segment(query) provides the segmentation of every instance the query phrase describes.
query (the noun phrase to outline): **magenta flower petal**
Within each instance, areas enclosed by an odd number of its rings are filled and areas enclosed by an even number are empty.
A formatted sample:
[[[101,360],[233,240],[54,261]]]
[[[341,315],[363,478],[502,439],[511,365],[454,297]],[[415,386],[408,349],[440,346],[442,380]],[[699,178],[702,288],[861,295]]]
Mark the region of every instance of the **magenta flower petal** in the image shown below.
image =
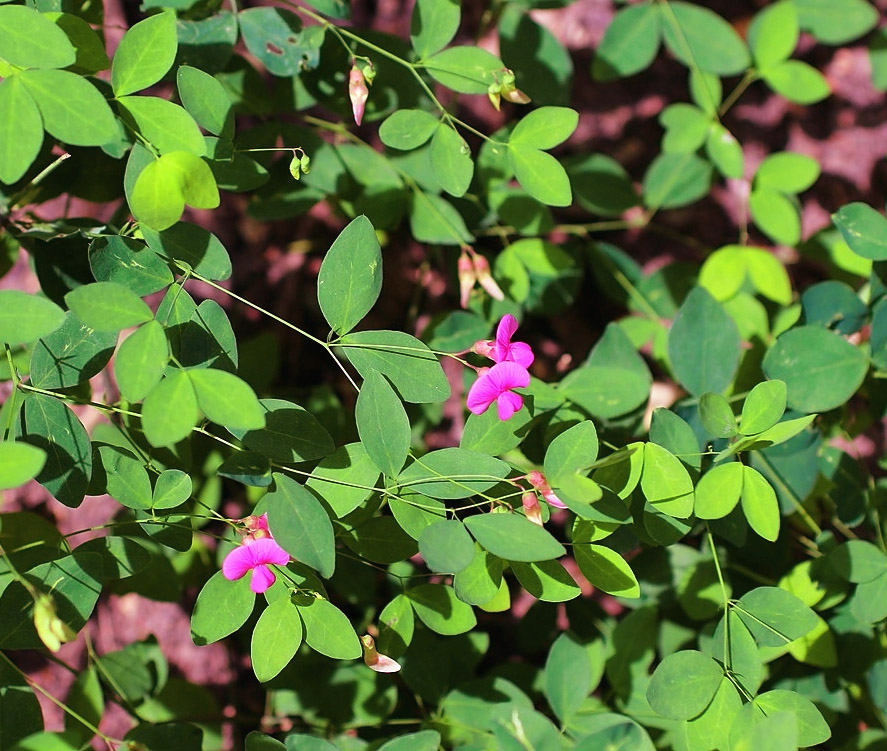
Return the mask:
[[[508,361],[495,364],[487,374],[500,391],[501,394],[510,389],[517,388],[524,388],[530,385],[530,375],[526,369],[517,363]]]
[[[529,345],[523,342],[512,342],[511,338],[516,333],[518,326],[517,320],[511,314],[506,314],[501,320],[497,328],[495,343],[490,346],[488,356],[496,362],[515,362],[525,368],[529,367],[534,360],[534,355]]]
[[[523,406],[523,400],[521,396],[509,391],[501,394],[497,401],[497,407],[499,419],[503,421],[507,420]]]
[[[468,409],[475,414],[483,414],[489,407],[498,397],[501,392],[495,383],[489,376],[489,370],[481,373],[470,389],[466,401]]]
[[[251,569],[256,565],[252,553],[247,545],[241,545],[230,551],[225,558],[222,567],[222,573],[226,579],[233,581],[241,578]]]
[[[511,343],[511,338],[516,332],[518,327],[518,323],[515,317],[511,314],[507,314],[502,317],[497,327],[496,342],[502,349],[507,349]]]
[[[285,565],[289,562],[290,558],[289,554],[271,537],[265,537],[254,540],[245,546],[252,550],[257,564],[270,564]]]
[[[515,342],[510,345],[509,355],[508,359],[517,363],[527,369],[534,361],[534,354],[530,346],[523,342]]]
[[[254,593],[259,594],[264,593],[270,586],[274,584],[276,578],[273,572],[265,565],[259,565],[253,569],[250,584],[250,588]]]

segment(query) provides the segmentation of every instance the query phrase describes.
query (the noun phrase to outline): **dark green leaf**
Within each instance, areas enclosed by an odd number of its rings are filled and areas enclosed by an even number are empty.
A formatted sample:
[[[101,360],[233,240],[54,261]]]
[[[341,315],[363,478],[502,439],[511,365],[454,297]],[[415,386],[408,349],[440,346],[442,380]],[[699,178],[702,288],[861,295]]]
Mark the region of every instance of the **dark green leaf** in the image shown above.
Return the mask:
[[[214,642],[236,631],[252,613],[255,597],[249,586],[250,580],[246,576],[236,581],[230,581],[225,578],[221,571],[217,571],[204,585],[197,598],[191,620],[191,636],[195,644],[204,645]]]
[[[419,550],[427,565],[432,571],[444,573],[456,573],[468,567],[474,557],[474,543],[466,531],[464,525],[459,520],[444,520],[432,524],[424,529],[418,538]]]
[[[282,597],[270,603],[262,613],[255,625],[251,640],[250,656],[254,673],[259,681],[264,682],[272,679],[289,663],[301,644],[303,635],[303,627],[299,612],[289,597]]]
[[[686,2],[676,1],[664,6],[658,6],[662,15],[662,25],[664,41],[672,53],[689,67],[694,68],[698,66],[702,71],[724,75],[740,74],[750,63],[748,49],[733,27],[725,20],[710,9]]]
[[[442,584],[428,583],[409,588],[405,592],[419,618],[428,628],[437,633],[445,635],[454,635],[464,633],[473,629],[476,624],[476,618],[471,606],[458,599],[453,588]]]
[[[328,515],[316,498],[302,486],[283,474],[274,473],[275,489],[266,495],[269,528],[277,542],[296,559],[316,570],[325,578],[332,576],[336,563],[334,532]]]
[[[412,45],[419,59],[425,58],[444,48],[454,37],[458,29],[461,16],[460,4],[454,0],[417,0],[413,9],[410,32]]]
[[[355,418],[359,435],[363,446],[375,466],[389,477],[396,477],[402,468],[408,455],[411,441],[410,424],[402,403],[384,376],[375,371],[370,371],[361,388],[355,408]]]
[[[417,459],[399,475],[398,481],[401,486],[434,498],[447,499],[460,499],[484,492],[508,475],[508,467],[504,462],[484,454],[454,447],[433,451]]]
[[[246,431],[235,428],[230,431],[242,441],[244,445],[276,462],[291,463],[316,459],[326,456],[334,450],[334,443],[328,433],[313,415],[297,404],[279,399],[261,399],[260,403],[265,412],[265,424],[263,428]]]
[[[724,675],[723,670],[713,659],[697,651],[685,650],[673,653],[664,658],[653,674],[646,692],[647,698],[653,710],[664,717],[679,720],[688,720],[702,713],[714,696]]]
[[[44,337],[37,342],[31,355],[30,366],[31,385],[45,389],[68,388],[87,380],[102,370],[110,359],[117,341],[117,333],[96,331],[80,321],[74,313],[69,311],[62,326],[48,336]]]
[[[489,552],[506,560],[529,562],[543,561],[558,558],[565,553],[563,546],[547,531],[531,522],[521,515],[508,513],[486,513],[469,517],[465,521],[465,525],[478,542]]]
[[[127,287],[140,296],[147,295],[165,288],[175,280],[167,265],[154,251],[142,243],[127,237],[113,235],[98,238],[91,243],[89,249],[89,259],[90,267],[97,281],[115,282]]]

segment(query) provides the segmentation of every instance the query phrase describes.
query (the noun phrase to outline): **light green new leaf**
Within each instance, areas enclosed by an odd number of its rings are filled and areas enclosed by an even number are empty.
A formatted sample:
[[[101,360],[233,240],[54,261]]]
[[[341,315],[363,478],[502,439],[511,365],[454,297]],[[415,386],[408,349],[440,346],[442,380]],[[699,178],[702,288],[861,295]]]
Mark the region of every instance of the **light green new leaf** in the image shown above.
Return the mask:
[[[159,81],[167,72],[173,64],[178,48],[175,13],[164,12],[145,19],[133,25],[123,36],[114,55],[111,68],[111,83],[115,96],[121,97],[146,88]]]
[[[843,44],[859,37],[877,25],[879,14],[875,7],[867,0],[811,0],[792,0],[797,9],[799,22],[802,29],[808,31],[820,42],[832,45]]]
[[[190,498],[192,491],[192,484],[191,477],[183,471],[175,469],[166,469],[158,476],[152,494],[151,507],[156,510],[163,510],[177,507]]]
[[[385,377],[375,371],[370,371],[361,387],[355,408],[355,418],[358,432],[363,446],[375,466],[388,477],[396,477],[403,467],[409,452],[411,437],[410,423],[402,403]]]
[[[431,630],[441,635],[454,635],[466,633],[476,626],[476,617],[471,606],[458,599],[452,587],[436,583],[428,583],[409,588],[405,592],[420,620]]]
[[[710,703],[718,689],[724,674],[723,668],[710,657],[694,650],[682,650],[666,656],[654,671],[647,688],[646,695],[652,709],[663,717],[678,720],[689,720],[701,714]]]
[[[710,9],[686,2],[676,1],[663,6],[656,5],[662,15],[662,27],[665,44],[674,55],[690,68],[698,67],[703,71],[724,76],[740,73],[750,65],[748,49],[736,31],[727,21]]]
[[[0,182],[10,184],[19,180],[31,165],[38,154],[43,142],[43,124],[37,104],[22,82],[20,76],[13,76],[0,81]],[[21,6],[4,6],[8,8]]]
[[[185,151],[174,151],[165,154],[148,164],[138,176],[129,198],[130,208],[138,220],[156,231],[165,230],[177,222],[187,204],[195,208],[212,209],[219,205],[218,187],[208,164],[195,154]]]
[[[360,641],[350,621],[345,614],[328,600],[321,598],[300,597],[296,600],[297,608],[305,627],[305,641],[311,648],[324,655],[333,659],[350,660],[360,657],[362,653]]]
[[[46,462],[47,454],[44,450],[23,442],[7,441],[0,442],[0,490],[6,490],[20,486],[40,473]]]
[[[819,163],[811,157],[793,152],[778,152],[766,157],[759,166],[755,174],[755,184],[762,185],[787,193],[796,194],[805,191],[813,185],[819,176],[821,171]]]
[[[381,249],[373,227],[368,219],[361,215],[356,218],[343,229],[325,256],[318,275],[317,289],[318,301],[325,319],[336,333],[344,334],[351,330],[372,308],[379,296],[382,284],[382,264]]]
[[[741,506],[744,514],[749,524],[755,532],[765,539],[774,542],[778,537],[780,525],[780,513],[775,491],[763,475],[752,467],[744,466],[741,499]]]
[[[469,517],[465,521],[465,525],[477,541],[490,553],[506,560],[533,562],[558,558],[565,553],[564,547],[547,531],[520,515],[508,513],[486,513]]]
[[[372,493],[379,476],[379,470],[371,460],[363,442],[355,442],[338,447],[335,452],[324,458],[314,469],[310,478],[306,481],[306,485],[319,495],[330,507],[339,519],[360,506]]]
[[[473,46],[458,46],[445,49],[429,57],[425,62],[425,67],[429,74],[439,83],[459,93],[474,94],[486,94],[489,85],[495,82],[497,73],[501,73],[504,66],[501,60],[491,53],[479,47]]]
[[[652,209],[664,209],[680,207],[694,202],[707,194],[710,186],[712,171],[710,164],[694,153],[682,153],[660,154],[650,165],[643,178],[643,199],[646,206]]]
[[[30,343],[52,333],[64,323],[65,313],[59,306],[46,298],[16,290],[0,290],[0,341],[13,345]]]
[[[222,84],[214,77],[198,68],[183,65],[178,68],[176,75],[177,89],[183,105],[199,126],[224,139],[231,139],[234,134],[234,115],[232,101]]]
[[[381,125],[379,129],[379,137],[386,146],[401,150],[411,150],[417,148],[427,142],[437,130],[440,123],[438,118],[426,111],[413,109],[404,109],[393,112]]]
[[[560,144],[572,135],[578,124],[578,112],[570,108],[547,106],[531,111],[516,124],[509,138],[509,144],[528,147],[543,150],[548,150]]]
[[[884,216],[869,205],[859,202],[854,202],[844,206],[832,215],[833,222],[840,231],[845,241],[852,251],[862,257],[876,261],[887,260],[887,220]]]
[[[636,577],[629,565],[619,553],[604,545],[588,544],[574,546],[574,554],[580,570],[593,586],[616,597],[636,598],[640,597],[640,588]]]
[[[735,611],[761,647],[781,647],[790,642],[803,636],[817,626],[818,616],[798,598],[786,590],[777,587],[763,586],[754,589],[742,596],[735,606]]]
[[[735,137],[721,123],[712,123],[706,138],[705,147],[707,156],[723,176],[736,179],[742,178],[744,169],[744,158],[741,146]]]
[[[200,646],[212,643],[234,632],[244,624],[252,612],[255,600],[255,596],[250,588],[250,576],[245,576],[236,581],[228,581],[221,571],[217,571],[205,584],[198,595],[191,618],[191,634],[193,642]]]
[[[185,371],[176,369],[153,387],[144,399],[141,412],[142,426],[148,442],[157,447],[170,445],[179,441],[188,436],[200,417],[195,391],[190,378]]]
[[[630,5],[620,8],[607,27],[603,38],[597,48],[595,58],[592,65],[592,74],[597,81],[606,81],[633,75],[645,69],[653,62],[659,49],[662,23],[662,17],[657,6],[650,1],[634,5]]]
[[[414,337],[403,332],[402,331],[363,331],[343,336],[340,342],[346,356],[365,379],[371,370],[375,370],[386,376],[404,401],[414,403],[442,402],[450,395],[450,387],[439,361],[426,345]]]
[[[410,35],[413,48],[417,56],[421,60],[444,48],[454,37],[458,29],[461,17],[460,3],[456,0],[417,0],[414,6],[411,21]]]
[[[226,427],[245,431],[265,428],[265,412],[251,387],[240,378],[226,371],[208,368],[209,369],[193,369],[186,371],[192,382],[199,407],[209,420]]]
[[[715,466],[702,476],[695,489],[695,495],[694,514],[701,519],[719,519],[730,513],[739,501],[743,489],[744,467],[738,462],[731,462]]]
[[[332,525],[326,511],[312,493],[285,475],[274,472],[275,489],[266,495],[269,528],[277,542],[296,559],[318,571],[323,578],[331,577],[336,566],[335,540]]]
[[[593,422],[587,420],[571,427],[554,438],[547,448],[544,459],[544,472],[550,484],[556,484],[562,476],[576,472],[588,471],[597,458],[599,445],[597,433]]]
[[[454,500],[469,497],[477,493],[483,493],[509,474],[509,465],[494,457],[460,448],[453,447],[433,451],[417,459],[402,472],[397,479],[400,485],[433,498]]]
[[[788,197],[780,192],[764,186],[757,186],[752,191],[749,197],[749,207],[753,221],[766,235],[776,242],[784,245],[795,246],[800,240],[801,232],[800,215],[795,203]]]
[[[27,70],[19,74],[22,82],[38,105],[45,129],[58,140],[66,144],[81,146],[100,146],[116,139],[118,135],[118,124],[106,100],[99,90],[83,77],[69,71],[55,70]]]
[[[263,683],[272,679],[286,666],[295,655],[302,641],[303,627],[299,612],[289,597],[282,597],[271,602],[261,615],[255,625],[251,639],[250,654],[253,670],[258,680]]]
[[[699,399],[699,415],[703,426],[710,435],[716,438],[729,438],[737,434],[736,420],[729,402],[723,395],[715,393],[705,393]]]
[[[76,58],[75,50],[64,31],[43,14],[31,7],[16,5],[3,5],[0,9],[0,58],[13,65],[25,68],[63,68],[73,64]]]
[[[153,320],[153,314],[150,309],[139,296],[128,288],[114,282],[97,282],[78,287],[65,295],[65,302],[86,325],[98,331],[117,331],[149,321]]]
[[[569,206],[572,202],[572,192],[568,175],[559,161],[547,152],[521,144],[509,144],[508,152],[510,162],[519,183],[532,197],[545,204],[553,206]]]
[[[766,7],[756,14],[748,30],[748,41],[757,70],[764,70],[787,59],[795,49],[799,35],[798,12],[792,0],[783,0]]]
[[[825,76],[812,66],[802,61],[796,60],[787,60],[764,70],[761,75],[762,79],[777,93],[794,102],[801,104],[812,104],[825,98],[832,92]]]
[[[666,449],[654,443],[645,443],[644,448],[644,461],[640,479],[641,488],[647,500],[663,513],[679,518],[688,518],[693,512],[693,483],[684,464]]]
[[[155,320],[150,320],[138,329],[119,346],[114,363],[114,372],[121,394],[130,402],[140,402],[160,380],[169,359],[169,345],[163,326]]]
[[[586,646],[578,641],[574,634],[562,633],[554,642],[550,648],[544,669],[544,684],[543,691],[546,698],[562,725],[566,725],[588,696],[592,687],[592,670],[590,657]]]
[[[138,132],[162,154],[183,151],[199,156],[206,155],[206,143],[194,119],[183,107],[159,97],[147,96],[128,96],[118,98],[118,103],[131,117]]]
[[[430,156],[431,164],[435,177],[446,192],[455,197],[462,197],[467,191],[474,172],[474,163],[471,158],[470,150],[467,144],[454,128],[449,125],[441,123],[437,129],[431,141]]]
[[[774,426],[783,415],[786,405],[787,392],[785,383],[780,380],[771,380],[756,384],[746,397],[742,410],[739,430],[741,434],[748,436],[763,432]]]
[[[712,125],[711,117],[701,109],[693,105],[682,103],[678,103],[667,106],[659,115],[659,121],[666,131],[662,141],[662,150],[666,153],[679,153],[694,152],[702,146]]]

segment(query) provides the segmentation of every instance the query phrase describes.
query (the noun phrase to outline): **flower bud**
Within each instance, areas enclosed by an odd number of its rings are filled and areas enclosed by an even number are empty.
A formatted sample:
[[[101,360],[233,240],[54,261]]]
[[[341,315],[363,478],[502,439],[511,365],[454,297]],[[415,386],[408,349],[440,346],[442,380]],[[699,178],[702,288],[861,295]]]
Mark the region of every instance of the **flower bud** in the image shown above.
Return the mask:
[[[289,165],[289,170],[291,175],[294,179],[298,181],[301,175],[301,168],[300,159],[294,154]]]
[[[371,62],[368,62],[367,65],[363,66],[362,71],[363,75],[368,86],[373,84],[376,75],[376,71]]]
[[[501,81],[502,88],[505,89],[514,88],[516,79],[514,74],[512,70],[506,69],[502,76]]]
[[[511,87],[513,88],[504,89],[502,95],[507,101],[518,104],[527,104],[531,102],[531,98],[519,89]]]
[[[373,637],[369,635],[361,636],[361,642],[363,650],[363,656],[365,664],[373,670],[382,673],[389,673],[398,672],[401,668],[400,663],[385,655],[381,654],[376,650]]]
[[[566,504],[563,503],[552,490],[543,473],[535,470],[528,473],[526,477],[527,481],[540,493],[549,505],[559,508],[567,508]]]
[[[485,257],[476,253],[473,257],[474,266],[478,281],[482,288],[493,298],[499,301],[504,300],[504,294],[492,276],[489,264]]]
[[[76,637],[76,633],[65,623],[59,618],[56,612],[53,598],[47,594],[39,594],[35,601],[33,615],[35,628],[43,644],[52,652],[57,652],[63,643],[71,642]]]
[[[349,73],[349,82],[348,89],[355,123],[359,126],[362,120],[368,95],[368,89],[366,84],[364,72],[355,63],[352,67]]]
[[[310,171],[310,157],[306,154],[303,153],[299,161],[299,166],[303,174],[308,174]]]
[[[463,251],[460,256],[457,263],[457,273],[459,282],[460,294],[460,304],[463,309],[467,307],[471,291],[477,279],[474,265],[471,259],[467,253]]]
[[[496,343],[492,340],[477,340],[472,346],[471,351],[476,354],[490,358]]]
[[[494,108],[498,111],[500,110],[501,86],[497,83],[492,83],[488,88],[487,94],[490,101]]]
[[[541,511],[538,499],[534,491],[528,491],[522,494],[522,505],[527,519],[537,525],[543,526]]]

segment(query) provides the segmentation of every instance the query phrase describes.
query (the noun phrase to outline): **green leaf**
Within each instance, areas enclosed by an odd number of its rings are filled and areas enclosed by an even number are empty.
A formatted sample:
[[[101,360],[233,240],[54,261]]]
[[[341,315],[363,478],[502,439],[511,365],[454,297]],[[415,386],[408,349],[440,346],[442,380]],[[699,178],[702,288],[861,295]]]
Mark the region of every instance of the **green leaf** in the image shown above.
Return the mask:
[[[94,735],[94,727],[98,726],[104,713],[105,704],[97,669],[91,665],[77,675],[65,700],[66,706],[80,718],[76,720],[73,715],[65,715],[65,726],[66,732],[78,735],[82,742],[87,743]],[[88,727],[81,719],[93,727]]]
[[[796,60],[787,60],[763,71],[761,77],[775,92],[794,102],[801,104],[812,104],[820,101],[828,96],[832,92],[825,76],[812,66],[802,61]]]
[[[749,524],[755,532],[765,539],[775,543],[779,533],[780,523],[780,515],[779,506],[774,489],[760,472],[751,467],[745,466],[743,472],[741,499],[742,510]]]
[[[748,49],[733,27],[725,20],[710,9],[685,2],[676,1],[664,6],[658,6],[662,15],[663,38],[667,47],[679,60],[691,68],[698,67],[703,71],[726,76],[740,73],[750,65]]]
[[[845,205],[832,215],[833,222],[840,231],[845,241],[852,251],[862,257],[876,261],[887,260],[887,219],[873,208],[863,203],[856,202]]]
[[[65,295],[65,301],[68,305],[85,324],[97,331],[116,331],[153,320],[153,314],[140,296],[127,287],[114,282],[98,282],[78,287]]]
[[[437,751],[441,743],[441,737],[439,732],[435,730],[422,730],[422,731],[411,733],[392,739],[388,741],[378,748],[378,751]]]
[[[263,399],[259,401],[265,412],[265,427],[258,429],[246,431],[235,428],[230,430],[246,447],[263,455],[275,462],[292,463],[317,459],[332,453],[335,447],[332,439],[326,430],[313,415],[295,403],[279,399]]]
[[[729,438],[737,435],[736,419],[730,404],[724,396],[714,393],[705,393],[699,399],[699,416],[705,430],[712,436],[718,438]]]
[[[141,228],[143,236],[150,247],[160,254],[170,259],[182,262],[199,274],[215,281],[228,279],[232,272],[231,260],[225,248],[216,236],[200,226],[185,222],[180,222],[160,232],[145,227]]]
[[[740,617],[736,608],[731,608],[720,619],[712,637],[711,646],[711,656],[722,664],[731,665],[738,687],[752,695],[756,694],[765,677],[765,670],[760,652],[753,636]]]
[[[308,64],[312,57],[316,58],[324,37],[323,28],[311,29],[303,26],[298,16],[290,10],[273,7],[249,8],[238,13],[238,20],[243,40],[247,48],[265,67],[270,73],[276,76],[287,77],[299,74]],[[316,62],[309,66],[316,67]]]
[[[125,449],[115,446],[102,445],[97,448],[102,470],[106,477],[106,488],[109,495],[123,505],[130,508],[141,509],[152,508],[152,491],[149,477],[142,461],[136,455]]]
[[[569,206],[572,202],[572,194],[569,178],[563,167],[557,159],[544,151],[521,144],[509,144],[508,153],[511,166],[519,183],[532,197],[545,204],[553,206]]]
[[[475,543],[474,548],[474,556],[471,563],[454,576],[453,583],[457,596],[460,600],[472,605],[484,605],[497,596],[502,580],[502,575],[504,568],[504,562],[499,558],[483,550],[481,546]]]
[[[644,462],[640,480],[641,488],[648,502],[655,505],[658,511],[679,518],[688,518],[693,512],[693,483],[684,464],[666,449],[654,443],[645,443],[644,448]]]
[[[565,568],[561,562],[554,560],[527,563],[512,561],[509,564],[519,583],[530,595],[544,602],[565,602],[581,596],[581,589],[573,577]],[[477,604],[485,605],[488,600],[493,598],[489,599]],[[459,589],[457,585],[457,594]]]
[[[618,10],[606,29],[603,38],[597,48],[591,71],[594,78],[600,82],[633,75],[645,69],[653,62],[659,49],[662,21],[662,17],[656,5],[650,2],[644,2],[639,4],[626,6]]]
[[[359,639],[346,615],[338,608],[326,599],[302,597],[296,601],[299,613],[305,625],[305,642],[314,650],[332,659],[349,660],[359,658],[363,652]]]
[[[413,9],[410,31],[410,38],[418,59],[423,59],[442,49],[453,39],[458,29],[461,17],[460,3],[455,0],[417,0]]]
[[[780,647],[803,636],[816,626],[818,619],[815,613],[795,596],[783,589],[768,586],[755,588],[741,597],[735,607],[735,611],[761,647]]]
[[[19,180],[35,160],[43,143],[43,122],[36,102],[22,82],[20,76],[5,78],[0,84],[0,182],[11,184]],[[15,8],[24,6],[3,6],[7,8]]]
[[[65,313],[60,307],[46,298],[16,290],[0,290],[0,340],[11,345],[26,344],[49,335],[63,325],[65,318]]]
[[[666,131],[662,143],[662,148],[665,153],[677,153],[694,152],[702,146],[711,127],[711,119],[707,113],[693,105],[682,103],[677,103],[668,106],[660,113],[659,120]]]
[[[76,58],[74,64],[68,68],[77,74],[91,74],[110,68],[110,61],[105,51],[103,40],[84,19],[70,13],[63,13],[54,12],[43,14],[61,28],[75,48]]]
[[[593,586],[616,597],[636,598],[640,597],[640,588],[637,580],[629,565],[619,553],[604,545],[584,544],[574,547],[574,554],[580,570]]]
[[[459,93],[474,94],[486,94],[489,85],[495,82],[497,74],[501,72],[504,66],[498,57],[477,46],[457,46],[445,49],[425,59],[425,67],[429,74],[439,83]]]
[[[185,371],[191,379],[199,406],[208,419],[226,427],[241,430],[257,430],[265,427],[265,414],[263,408],[251,387],[240,378],[223,370],[211,369],[194,369]]]
[[[718,123],[712,123],[705,142],[706,153],[708,157],[722,175],[726,177],[737,179],[742,177],[744,169],[744,158],[741,146],[737,140],[725,127]]]
[[[397,520],[389,516],[377,516],[369,519],[350,530],[350,535],[344,538],[349,547],[361,557],[375,563],[390,564],[410,558],[418,552],[416,542],[400,525],[401,514]],[[431,523],[433,514],[422,517],[421,526],[427,526],[426,522]],[[389,503],[396,500],[390,497]],[[427,513],[423,507],[422,512]]]
[[[452,500],[470,497],[475,494],[484,492],[508,475],[509,471],[508,465],[494,457],[460,448],[453,447],[433,451],[417,459],[399,474],[398,481],[401,487],[407,487],[416,492],[435,498]]]
[[[384,376],[375,371],[370,371],[361,387],[355,408],[355,416],[358,432],[363,446],[374,465],[388,477],[396,477],[403,467],[408,455],[411,441],[410,423],[402,403]]]
[[[169,358],[169,347],[167,337],[162,325],[153,319],[140,327],[134,333],[125,339],[118,349],[114,364],[114,374],[121,393],[129,402],[141,402],[160,380],[166,368]]]
[[[443,573],[457,573],[468,567],[474,559],[474,543],[461,521],[453,519],[435,522],[424,529],[418,538],[419,551],[431,571]]]
[[[575,636],[564,632],[554,642],[549,650],[544,669],[544,695],[564,727],[575,714],[587,697],[592,687],[592,671],[590,658],[586,646],[578,641]]]
[[[695,650],[682,650],[666,656],[654,671],[646,692],[646,696],[651,708],[661,716],[677,720],[689,720],[701,714],[712,700],[724,676],[723,668],[711,658]]]
[[[655,408],[652,415],[649,432],[649,440],[653,443],[660,445],[678,458],[686,465],[698,471],[701,469],[701,458],[700,443],[694,430],[686,421],[670,410],[663,408]]]
[[[386,376],[404,401],[414,403],[443,402],[450,394],[449,384],[438,359],[421,341],[403,332],[402,331],[365,331],[344,335],[339,342],[347,357],[364,379],[371,370],[375,370]]]
[[[382,284],[382,264],[381,249],[372,224],[365,216],[359,216],[343,229],[325,256],[318,275],[317,289],[318,301],[325,319],[336,333],[344,334],[351,330],[372,308],[379,296]]]
[[[252,612],[256,597],[250,589],[250,578],[245,576],[236,581],[230,581],[225,578],[221,571],[217,571],[205,584],[198,595],[191,618],[191,636],[195,644],[201,646],[215,642],[234,632],[244,624]]]
[[[592,154],[563,160],[565,165],[578,203],[590,212],[607,216],[618,216],[631,207],[638,205],[639,199],[632,180],[620,164],[604,154]]]
[[[808,31],[820,42],[833,45],[843,44],[859,37],[877,25],[878,12],[867,0],[842,0],[836,3],[832,0],[792,0],[797,9],[799,22],[802,29]]]
[[[285,667],[295,655],[302,641],[303,627],[299,612],[289,597],[282,597],[270,603],[260,616],[254,628],[251,639],[250,654],[253,670],[258,680],[264,682],[271,680]]]
[[[783,0],[766,7],[756,14],[748,29],[748,41],[756,67],[761,71],[788,59],[796,47],[799,35],[798,12],[794,3],[790,0]]]
[[[492,455],[500,455],[518,446],[527,434],[532,417],[527,410],[521,410],[516,413],[507,421],[500,420],[495,410],[490,409],[479,415],[470,412],[460,440],[460,447],[473,451],[483,452]]]
[[[733,320],[705,289],[696,287],[689,293],[674,320],[668,338],[668,357],[675,376],[690,393],[700,396],[707,392],[720,393],[727,389],[733,379],[740,357],[740,344],[739,333]]]
[[[849,540],[829,552],[827,559],[831,567],[841,578],[853,583],[863,583],[875,580],[887,572],[887,555],[875,545],[863,540]]]
[[[516,124],[509,138],[509,144],[543,150],[548,150],[562,143],[574,133],[578,124],[578,112],[568,107],[545,106],[531,111]]]
[[[779,712],[790,712],[796,717],[798,728],[798,745],[802,748],[818,745],[828,740],[831,736],[830,727],[815,704],[808,698],[796,692],[782,689],[774,689],[756,696],[753,700],[753,704],[767,716],[773,715]]]
[[[351,443],[339,447],[316,466],[306,484],[324,500],[338,517],[342,518],[356,509],[372,494],[375,485],[379,478],[379,470],[371,460],[363,443]]]
[[[12,489],[22,485],[40,473],[47,460],[47,454],[44,450],[23,442],[18,442],[7,440],[0,443],[0,490]]]
[[[277,542],[296,559],[318,571],[323,578],[330,578],[335,570],[336,561],[334,533],[329,517],[319,502],[308,490],[283,474],[274,473],[275,489],[266,495],[269,528]]]
[[[652,209],[666,209],[680,207],[694,202],[708,193],[712,172],[711,165],[693,153],[683,153],[662,154],[653,160],[643,177],[643,199],[646,206]]]
[[[763,432],[774,426],[780,419],[785,411],[787,394],[786,385],[782,380],[771,380],[756,384],[747,396],[742,409],[739,433],[748,436]]]
[[[694,514],[701,519],[719,519],[730,513],[739,501],[743,489],[744,467],[738,462],[730,462],[713,467],[701,477],[695,489],[695,495]]]
[[[163,98],[150,96],[128,96],[118,98],[118,104],[130,116],[136,131],[162,154],[185,152],[198,156],[206,156],[206,143],[193,117],[182,107]]]
[[[27,70],[19,74],[23,84],[36,102],[41,114],[44,128],[54,137],[65,144],[81,146],[99,146],[114,140],[118,134],[118,127],[114,116],[107,102],[98,89],[82,77],[68,71],[54,70]]]
[[[469,517],[464,520],[465,525],[474,537],[488,552],[507,560],[526,562],[534,562],[554,559],[564,555],[565,551],[562,545],[547,531],[518,514],[506,513],[486,513]]]
[[[390,656],[396,659],[404,653],[411,642],[413,636],[415,624],[414,612],[408,598],[403,594],[398,594],[386,605],[378,615],[379,633],[377,641],[377,646],[380,653]]]
[[[631,411],[647,401],[652,378],[649,369],[619,325],[610,323],[606,328],[603,335],[594,347],[583,367],[578,368],[567,375],[558,388],[566,397],[594,416],[604,419],[613,418]]]
[[[451,203],[439,196],[419,190],[415,191],[411,199],[409,219],[411,232],[415,239],[420,242],[450,245],[472,242],[474,238],[467,229],[463,218]]]
[[[174,151],[164,154],[148,164],[138,176],[129,198],[130,208],[139,221],[152,229],[159,231],[169,228],[179,220],[186,204],[195,208],[212,209],[220,205],[217,185],[210,169],[206,162],[194,154],[186,151]]]
[[[458,599],[453,588],[442,584],[428,583],[409,588],[405,592],[420,620],[431,630],[442,635],[458,635],[472,630],[476,624],[476,618],[472,607]]]
[[[198,68],[183,65],[178,68],[176,75],[177,89],[183,105],[199,126],[207,131],[224,139],[231,139],[234,134],[234,113],[231,99],[222,84],[212,76]]]
[[[544,459],[544,468],[545,474],[550,484],[556,484],[561,476],[577,472],[587,472],[597,459],[599,443],[597,433],[594,424],[589,420],[574,425],[554,438],[548,446]]]
[[[77,507],[83,500],[92,472],[92,452],[88,434],[76,415],[60,399],[40,394],[31,394],[26,398],[17,427],[17,438],[46,452],[47,458],[42,470],[35,478],[51,495],[66,506]]]
[[[150,444],[157,447],[170,445],[176,443],[189,435],[201,417],[192,381],[185,371],[176,368],[148,392],[144,400],[141,412],[142,427],[146,438]]]
[[[113,58],[111,69],[111,83],[115,96],[122,97],[146,88],[158,82],[170,69],[174,61],[178,47],[175,13],[164,12],[147,18],[133,25],[122,37]]]
[[[763,185],[785,193],[796,194],[804,191],[811,187],[819,177],[821,169],[819,163],[811,157],[801,154],[790,152],[779,152],[766,157],[759,166],[755,174],[755,185]]]
[[[435,177],[446,192],[456,197],[462,197],[467,191],[474,172],[474,164],[470,155],[470,149],[465,141],[452,126],[441,123],[437,129],[431,141],[430,154],[431,165],[435,173]]]
[[[89,264],[96,280],[116,282],[127,287],[138,295],[143,296],[159,291],[173,283],[174,277],[167,264],[158,256],[154,250],[131,238],[114,235],[98,238],[91,243],[89,249]]]
[[[789,407],[805,413],[820,412],[835,408],[845,403],[861,385],[868,368],[868,362],[864,353],[839,335],[819,326],[800,326],[781,335],[764,357],[762,367],[767,378],[785,381],[787,391],[787,403]]]
[[[157,478],[152,495],[151,509],[163,510],[177,507],[186,501],[192,495],[192,482],[190,476],[181,470],[173,469],[165,469]]]
[[[63,68],[73,64],[76,58],[75,50],[64,31],[43,14],[30,7],[14,5],[5,5],[0,8],[0,27],[4,30],[0,38],[0,58],[13,65],[24,68]]]
[[[411,150],[423,145],[435,134],[440,123],[439,119],[426,111],[413,109],[400,109],[392,113],[381,125],[379,129],[379,137],[386,146],[401,150]]]

